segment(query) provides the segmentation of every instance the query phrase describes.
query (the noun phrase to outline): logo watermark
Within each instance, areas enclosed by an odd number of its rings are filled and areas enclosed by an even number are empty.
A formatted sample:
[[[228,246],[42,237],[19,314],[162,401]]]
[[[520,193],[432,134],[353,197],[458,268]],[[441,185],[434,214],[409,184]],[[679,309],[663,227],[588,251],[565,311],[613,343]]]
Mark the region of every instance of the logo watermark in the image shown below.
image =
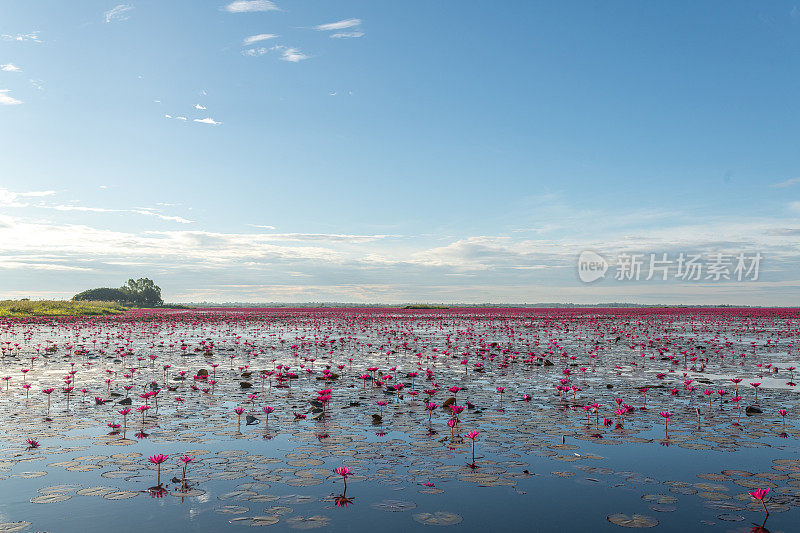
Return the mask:
[[[604,277],[607,270],[610,264],[601,256],[593,251],[583,251],[578,258],[578,273],[580,280],[586,283],[590,283]]]
[[[619,254],[613,264],[594,251],[583,251],[578,258],[578,275],[581,282],[589,283],[602,279],[611,266],[615,267],[613,279],[620,281],[658,280],[665,281],[672,279],[686,281],[758,281],[759,271],[763,255],[759,252],[752,254],[739,253],[735,254],[718,253],[706,254],[679,253],[671,255],[667,253],[633,254]]]

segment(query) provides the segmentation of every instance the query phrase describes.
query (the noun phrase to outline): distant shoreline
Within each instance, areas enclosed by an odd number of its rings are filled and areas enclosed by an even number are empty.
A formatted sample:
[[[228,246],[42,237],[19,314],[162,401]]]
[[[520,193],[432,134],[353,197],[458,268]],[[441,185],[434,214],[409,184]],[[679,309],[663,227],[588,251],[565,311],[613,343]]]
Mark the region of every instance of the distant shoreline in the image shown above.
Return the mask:
[[[465,303],[365,303],[343,302],[294,302],[290,303],[274,302],[227,302],[223,303],[207,302],[190,302],[178,304],[190,308],[386,308],[409,309],[447,309],[470,308],[500,308],[504,309],[515,308],[781,308],[792,309],[800,306],[780,306],[737,304],[647,304],[614,302],[587,304],[561,303]]]
[[[797,309],[798,307],[783,306],[725,305],[671,304],[641,304],[616,302],[591,304],[540,303],[533,304],[447,303],[436,303],[374,304],[343,302],[300,302],[292,303],[270,302],[229,302],[223,303],[201,302],[178,304],[168,304],[151,308],[145,307],[125,306],[112,302],[58,300],[1,300],[0,305],[0,318],[99,316],[122,315],[131,311],[161,310],[228,309],[377,309],[433,311],[476,309],[645,309]]]

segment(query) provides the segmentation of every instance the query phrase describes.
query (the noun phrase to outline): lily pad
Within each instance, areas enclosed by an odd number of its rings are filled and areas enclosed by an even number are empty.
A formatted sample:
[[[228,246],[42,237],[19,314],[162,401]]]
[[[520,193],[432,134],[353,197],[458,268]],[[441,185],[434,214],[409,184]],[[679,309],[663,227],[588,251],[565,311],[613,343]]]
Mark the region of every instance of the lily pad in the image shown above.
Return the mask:
[[[619,513],[615,513],[606,517],[608,521],[618,526],[632,528],[650,528],[658,525],[659,521],[653,517],[639,514],[634,514],[631,516]]]
[[[463,521],[463,517],[457,514],[443,511],[437,511],[433,513],[417,513],[412,515],[414,521],[425,525],[434,526],[449,526],[461,523]]]

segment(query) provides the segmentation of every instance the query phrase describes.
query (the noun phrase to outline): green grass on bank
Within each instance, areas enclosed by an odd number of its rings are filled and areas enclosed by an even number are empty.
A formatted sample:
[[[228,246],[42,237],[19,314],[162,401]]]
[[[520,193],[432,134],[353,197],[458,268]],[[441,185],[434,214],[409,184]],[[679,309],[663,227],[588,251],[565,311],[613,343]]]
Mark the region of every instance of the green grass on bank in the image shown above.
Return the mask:
[[[33,301],[29,300],[2,300],[0,304],[0,317],[56,316],[106,315],[123,314],[128,308],[114,302],[88,301],[50,300]]]

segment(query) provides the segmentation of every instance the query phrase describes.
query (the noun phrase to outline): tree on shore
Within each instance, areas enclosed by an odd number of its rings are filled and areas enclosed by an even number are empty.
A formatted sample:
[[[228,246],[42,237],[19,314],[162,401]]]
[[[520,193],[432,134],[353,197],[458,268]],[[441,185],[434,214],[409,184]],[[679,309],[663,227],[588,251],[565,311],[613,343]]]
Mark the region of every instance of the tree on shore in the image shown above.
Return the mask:
[[[150,278],[140,278],[136,280],[130,279],[119,289],[128,294],[130,299],[138,305],[147,306],[159,306],[163,305],[163,301],[161,297],[161,290]]]
[[[150,278],[140,278],[136,280],[130,279],[121,287],[117,289],[113,288],[97,288],[84,291],[74,296],[71,300],[80,301],[106,301],[117,302],[124,305],[132,305],[144,307],[154,307],[163,305],[163,301],[161,297],[161,289]]]

